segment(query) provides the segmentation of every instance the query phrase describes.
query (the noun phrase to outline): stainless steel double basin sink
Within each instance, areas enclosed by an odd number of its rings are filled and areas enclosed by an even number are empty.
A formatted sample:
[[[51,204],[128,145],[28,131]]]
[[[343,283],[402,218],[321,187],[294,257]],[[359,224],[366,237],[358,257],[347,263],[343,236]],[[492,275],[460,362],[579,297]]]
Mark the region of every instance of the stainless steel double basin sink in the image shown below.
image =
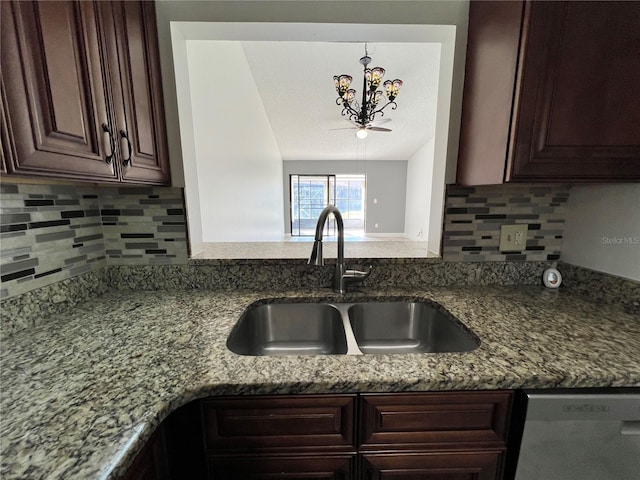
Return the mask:
[[[480,344],[479,338],[452,315],[425,301],[375,301],[354,303],[268,303],[250,306],[241,317],[228,337],[227,346],[235,354],[256,356],[273,355],[338,355],[466,352],[476,349]]]

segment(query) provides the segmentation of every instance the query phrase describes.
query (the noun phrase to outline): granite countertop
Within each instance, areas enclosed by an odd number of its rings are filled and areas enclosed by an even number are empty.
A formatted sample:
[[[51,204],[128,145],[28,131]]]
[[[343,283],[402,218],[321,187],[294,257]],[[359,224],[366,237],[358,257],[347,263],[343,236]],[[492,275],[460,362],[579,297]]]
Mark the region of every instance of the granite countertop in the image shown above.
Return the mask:
[[[214,291],[144,292],[113,291],[33,329],[1,341],[1,479],[62,479],[116,478],[123,473],[156,427],[174,409],[192,400],[206,395],[474,389],[640,386],[640,319],[613,305],[600,305],[562,291],[533,287],[478,287],[370,290],[353,294],[345,300],[394,296],[429,299],[439,303],[475,332],[482,342],[478,349],[470,353],[386,355],[281,357],[252,357],[235,355],[225,347],[226,338],[245,307],[263,298],[297,297],[337,298],[327,290],[284,292],[226,292]]]

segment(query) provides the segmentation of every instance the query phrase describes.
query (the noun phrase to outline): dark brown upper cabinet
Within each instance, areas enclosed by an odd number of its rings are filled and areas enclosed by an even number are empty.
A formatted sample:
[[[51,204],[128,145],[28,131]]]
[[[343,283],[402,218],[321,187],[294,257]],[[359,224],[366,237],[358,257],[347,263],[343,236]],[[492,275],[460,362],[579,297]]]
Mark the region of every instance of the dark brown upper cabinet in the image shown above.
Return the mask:
[[[151,184],[169,184],[169,174],[154,6],[153,2],[1,2],[2,43],[3,127],[8,141],[3,141],[3,156],[9,173],[101,182],[127,182]]]
[[[505,182],[581,182],[640,181],[640,38],[640,3],[608,1],[596,2],[482,2],[471,2],[457,182],[463,185],[499,184]]]
[[[140,183],[168,183],[169,179],[168,155],[164,112],[154,3],[150,1],[102,2],[105,18],[113,19],[113,32],[106,27],[110,63],[120,76],[113,84],[115,121],[117,126],[114,132],[120,143],[121,160],[125,167],[121,171],[122,178],[126,181]]]

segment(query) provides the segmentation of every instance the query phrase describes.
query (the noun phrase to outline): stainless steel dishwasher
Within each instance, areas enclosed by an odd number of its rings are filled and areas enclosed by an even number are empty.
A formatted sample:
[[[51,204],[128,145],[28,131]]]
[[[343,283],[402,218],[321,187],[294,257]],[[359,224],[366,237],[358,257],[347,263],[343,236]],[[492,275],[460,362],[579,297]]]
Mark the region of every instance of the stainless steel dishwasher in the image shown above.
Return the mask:
[[[588,390],[551,392],[547,391],[525,391],[527,405],[521,444],[515,471],[515,480],[640,480],[640,389],[611,389],[604,393],[592,393]]]

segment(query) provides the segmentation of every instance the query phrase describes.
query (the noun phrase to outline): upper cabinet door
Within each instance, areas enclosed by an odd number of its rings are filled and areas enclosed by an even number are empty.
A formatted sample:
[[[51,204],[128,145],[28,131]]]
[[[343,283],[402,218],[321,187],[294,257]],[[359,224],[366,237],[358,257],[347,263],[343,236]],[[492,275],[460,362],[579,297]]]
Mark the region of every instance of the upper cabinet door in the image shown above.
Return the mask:
[[[540,179],[595,180],[640,180],[640,2],[571,2],[530,2],[525,5],[521,51],[520,79],[517,86],[512,147],[512,160],[505,173],[508,179],[527,181]]]
[[[474,1],[470,3],[467,49],[457,172],[457,183],[464,185],[502,184],[505,180],[505,169],[512,116],[513,96],[516,77],[523,12],[523,1]]]
[[[114,167],[112,145],[109,135],[102,127],[110,124],[107,105],[108,85],[103,72],[103,57],[99,40],[100,20],[96,2],[0,2],[2,11],[1,54],[3,93],[5,106],[3,131],[10,132],[11,141],[3,142],[4,158],[10,158],[7,169],[15,173],[100,180],[117,180],[117,173]]]
[[[539,1],[515,2],[473,1],[470,5],[469,29],[457,180],[462,185],[498,184],[505,182],[583,182],[640,181],[640,39],[640,3],[609,1]]]
[[[125,181],[141,183],[169,183],[169,172],[165,120],[158,49],[158,44],[154,3],[146,1],[128,1],[124,2],[105,2],[101,5],[104,11],[110,10],[112,21],[105,29],[111,69],[119,74],[119,81],[114,81],[114,108],[120,157],[118,162],[122,177]]]

